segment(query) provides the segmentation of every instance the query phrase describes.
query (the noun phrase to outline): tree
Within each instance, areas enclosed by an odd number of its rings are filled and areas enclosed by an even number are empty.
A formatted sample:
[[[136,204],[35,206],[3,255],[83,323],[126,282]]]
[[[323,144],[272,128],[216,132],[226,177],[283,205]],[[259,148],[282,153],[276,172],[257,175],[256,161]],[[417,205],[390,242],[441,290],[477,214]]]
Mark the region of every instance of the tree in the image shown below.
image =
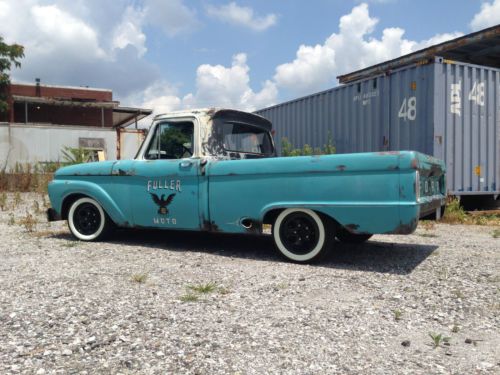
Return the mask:
[[[4,113],[8,109],[7,98],[7,87],[10,83],[10,78],[9,74],[13,63],[15,67],[19,68],[21,64],[19,60],[24,57],[24,47],[20,45],[16,44],[9,45],[3,42],[3,37],[0,36],[0,113]]]

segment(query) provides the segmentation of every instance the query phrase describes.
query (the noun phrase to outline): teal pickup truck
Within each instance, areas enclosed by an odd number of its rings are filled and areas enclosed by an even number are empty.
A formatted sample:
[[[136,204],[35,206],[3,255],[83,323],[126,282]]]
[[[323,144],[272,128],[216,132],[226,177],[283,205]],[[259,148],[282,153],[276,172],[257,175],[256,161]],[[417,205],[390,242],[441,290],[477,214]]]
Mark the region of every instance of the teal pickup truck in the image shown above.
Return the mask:
[[[293,157],[277,157],[271,133],[271,123],[262,117],[245,112],[223,109],[207,109],[157,115],[135,159],[79,164],[59,169],[49,187],[49,194],[52,205],[47,214],[49,220],[67,220],[71,233],[78,239],[84,241],[100,241],[114,227],[262,234],[264,224],[270,224],[276,248],[286,258],[295,262],[309,262],[318,258],[334,246],[335,237],[340,242],[364,242],[374,234],[410,234],[416,229],[419,218],[440,211],[445,199],[445,178],[443,162],[432,157],[409,151]]]

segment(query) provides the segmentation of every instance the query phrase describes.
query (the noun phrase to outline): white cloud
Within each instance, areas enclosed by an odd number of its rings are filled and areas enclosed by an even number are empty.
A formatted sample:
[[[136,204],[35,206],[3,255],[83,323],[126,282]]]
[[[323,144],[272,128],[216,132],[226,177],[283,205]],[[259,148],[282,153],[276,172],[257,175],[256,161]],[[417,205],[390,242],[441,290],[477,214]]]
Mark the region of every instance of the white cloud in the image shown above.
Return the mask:
[[[115,49],[122,49],[129,45],[134,46],[137,50],[140,57],[148,50],[145,45],[146,41],[146,37],[142,30],[142,23],[145,15],[143,10],[128,6],[123,14],[121,22],[116,27],[113,33],[112,46]]]
[[[226,5],[222,5],[218,7],[210,5],[206,8],[208,16],[210,16],[235,25],[246,27],[255,31],[263,31],[276,24],[277,20],[277,16],[271,13],[260,17],[255,15],[253,9],[249,7],[244,7],[237,5],[234,1]]]
[[[18,43],[25,46],[25,58],[21,60],[22,68],[11,71],[13,80],[23,82],[34,82],[35,77],[42,78],[41,83],[112,88],[116,97],[124,97],[135,91],[142,90],[160,77],[159,68],[143,59],[142,56],[146,50],[146,38],[141,25],[143,21],[141,8],[119,7],[125,1],[104,2],[91,0],[81,1],[58,0],[49,5],[39,0],[0,0],[0,35],[4,36],[7,43]],[[104,17],[100,12],[109,11]]]
[[[500,0],[494,0],[491,2],[486,2],[482,4],[479,12],[475,15],[470,23],[470,28],[475,31],[499,24],[500,24]]]
[[[154,109],[154,115],[184,108],[223,107],[252,111],[256,109],[275,104],[278,92],[275,83],[269,80],[264,82],[260,91],[256,92],[250,87],[249,67],[246,54],[242,53],[233,56],[231,67],[220,65],[201,64],[197,69],[196,92],[188,94],[181,98],[178,94],[178,90],[164,81],[155,82],[142,92],[127,97],[124,101],[133,105]],[[150,120],[140,124],[144,127]]]
[[[274,76],[274,80],[279,87],[287,89],[295,95],[305,94],[331,87],[336,84],[336,76],[394,58],[442,41],[460,36],[460,33],[442,34],[420,42],[408,40],[403,37],[405,31],[400,28],[387,28],[382,31],[382,35],[380,39],[371,36],[378,22],[376,18],[370,17],[367,3],[363,3],[353,8],[350,13],[341,17],[339,23],[339,32],[331,35],[324,43],[313,46],[301,45],[298,50],[293,61],[279,65]]]
[[[56,5],[42,6],[36,5],[31,8],[31,17],[38,36],[35,44],[31,46],[33,53],[47,55],[52,54],[63,48],[69,53],[77,54],[81,57],[90,55],[99,58],[104,58],[107,54],[99,47],[98,37],[95,31],[84,22],[61,10]]]
[[[148,22],[161,29],[169,36],[172,37],[181,33],[190,32],[197,28],[199,23],[196,16],[196,12],[184,5],[183,0],[144,0],[146,16]]]
[[[211,107],[211,106],[236,108],[248,110],[253,110],[262,106],[272,105],[276,100],[277,92],[275,84],[270,81],[264,82],[261,91],[255,93],[249,85],[250,80],[246,54],[242,53],[233,56],[232,67],[227,67],[220,65],[213,65],[205,64],[198,66],[196,84],[197,89],[195,94],[188,94],[183,99],[183,104],[188,107]]]

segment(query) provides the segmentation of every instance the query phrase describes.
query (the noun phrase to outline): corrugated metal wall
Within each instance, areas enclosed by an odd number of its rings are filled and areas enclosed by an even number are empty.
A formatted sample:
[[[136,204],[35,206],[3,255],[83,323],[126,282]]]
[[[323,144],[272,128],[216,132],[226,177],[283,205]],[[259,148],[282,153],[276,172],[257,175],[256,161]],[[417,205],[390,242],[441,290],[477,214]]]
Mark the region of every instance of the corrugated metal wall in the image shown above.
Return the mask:
[[[279,149],[282,137],[286,137],[297,147],[302,147],[306,143],[314,147],[320,147],[324,145],[330,132],[339,153],[394,150],[415,150],[445,159],[448,167],[448,190],[455,194],[471,194],[499,192],[500,173],[499,70],[447,61],[437,57],[432,64],[419,64],[393,71],[390,75],[377,77],[339,87],[262,110],[256,112],[272,121],[276,134],[276,142]]]
[[[435,64],[436,89],[435,94],[436,102],[434,116],[436,138],[434,142],[434,155],[446,160],[448,171],[448,186],[455,192],[461,194],[470,194],[498,192],[500,179],[500,70],[487,68],[480,66],[449,62],[451,63]]]
[[[387,141],[384,147],[384,135],[388,134],[388,123],[383,120],[388,113],[384,108],[385,97],[384,93],[387,80],[383,77],[376,78],[353,85],[343,86],[256,112],[271,121],[276,132],[275,136],[278,150],[281,146],[281,141],[284,136],[297,147],[308,144],[314,147],[322,147],[327,141],[329,133],[334,140],[338,153],[357,152],[376,150],[387,147]]]

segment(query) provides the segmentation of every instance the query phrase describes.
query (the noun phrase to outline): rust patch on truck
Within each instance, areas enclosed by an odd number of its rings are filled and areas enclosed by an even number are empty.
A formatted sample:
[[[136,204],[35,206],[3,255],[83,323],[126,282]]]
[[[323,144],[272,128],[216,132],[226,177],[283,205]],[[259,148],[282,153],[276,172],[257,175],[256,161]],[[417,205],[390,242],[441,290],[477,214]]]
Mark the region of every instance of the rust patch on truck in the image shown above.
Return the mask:
[[[416,219],[412,219],[409,223],[401,223],[393,230],[385,233],[388,234],[409,234],[414,232],[417,226],[417,221]]]
[[[335,167],[337,168],[336,169],[342,172],[346,170],[346,166],[344,165],[339,165]]]
[[[202,223],[202,230],[206,231],[215,232],[220,232],[220,230],[215,222],[204,219]]]
[[[135,169],[131,169],[127,171],[124,170],[119,168],[120,169],[114,170],[112,171],[112,175],[115,176],[135,176],[136,174],[136,173]]]
[[[357,224],[348,224],[344,226],[346,227],[345,228],[350,232],[357,232],[357,230],[359,227],[359,225]]]

